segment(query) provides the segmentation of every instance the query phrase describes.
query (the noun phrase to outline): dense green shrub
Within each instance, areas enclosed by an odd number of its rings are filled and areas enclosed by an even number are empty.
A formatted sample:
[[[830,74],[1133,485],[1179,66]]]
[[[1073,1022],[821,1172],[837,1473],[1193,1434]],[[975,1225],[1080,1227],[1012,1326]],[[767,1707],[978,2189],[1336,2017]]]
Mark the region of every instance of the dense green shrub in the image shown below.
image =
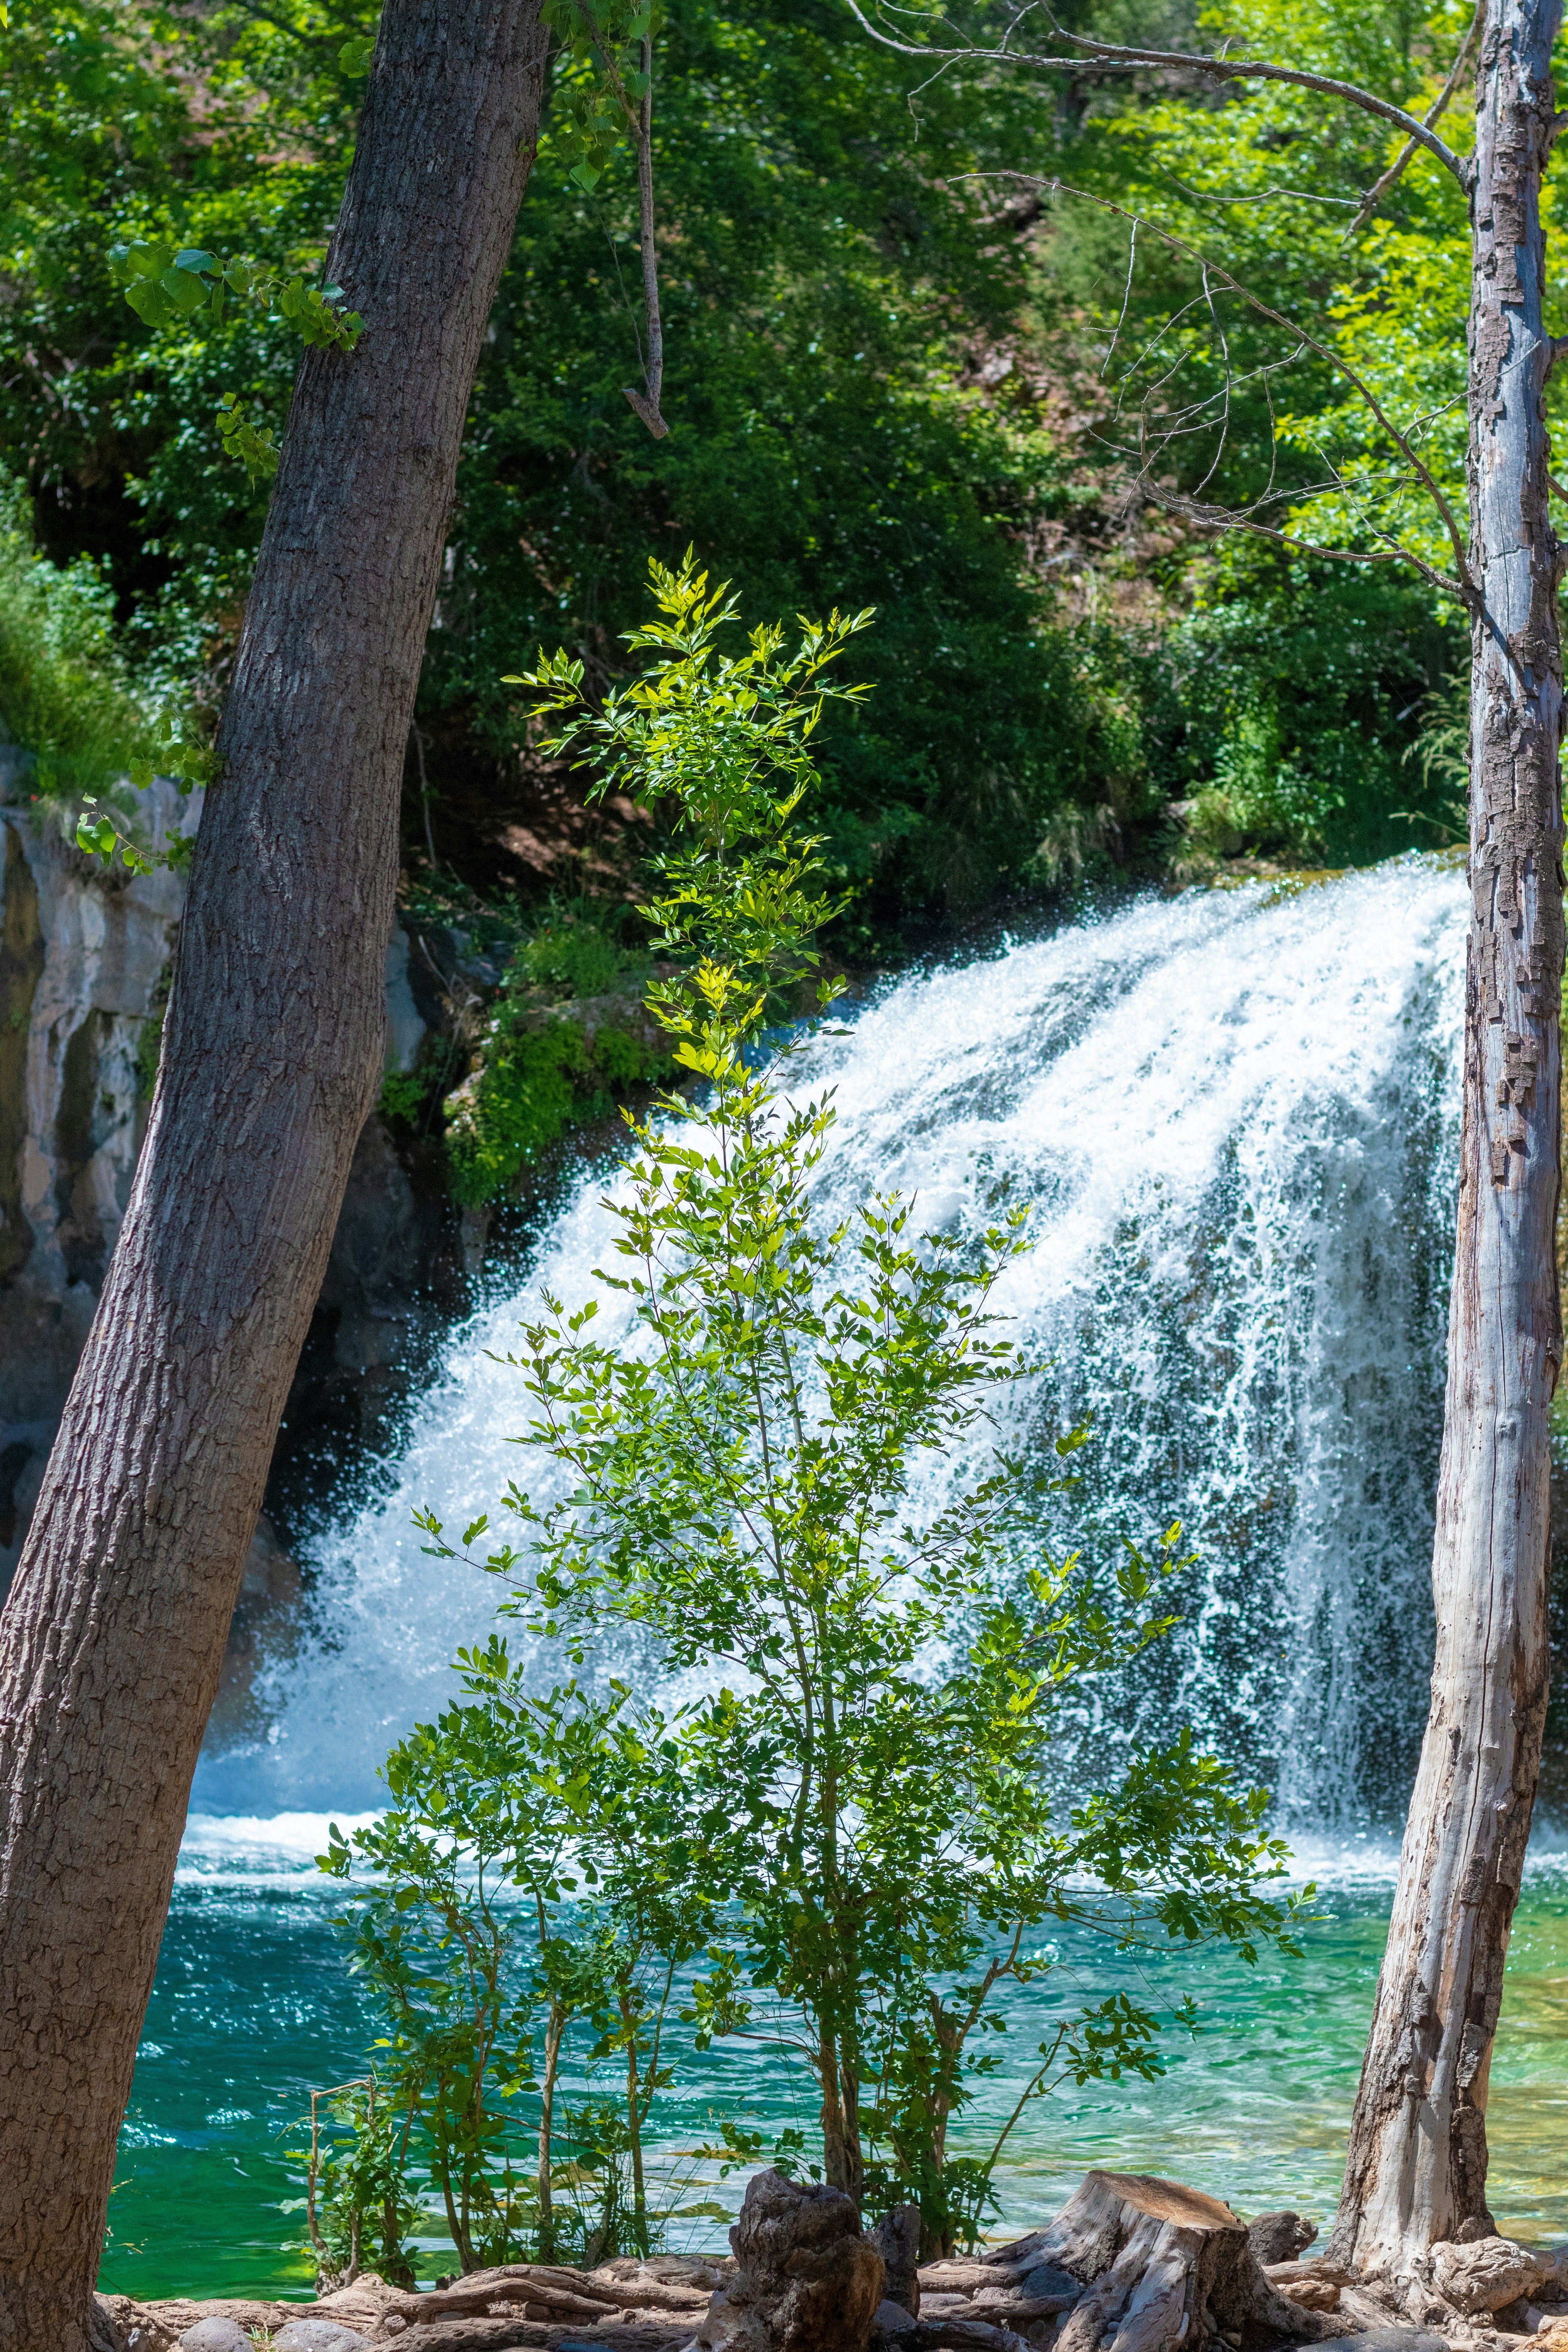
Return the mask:
[[[1237,553],[1216,592],[1163,636],[1160,647],[1166,725],[1156,754],[1172,798],[1190,803],[1189,847],[1212,856],[1245,850],[1303,863],[1363,864],[1412,846],[1432,846],[1431,828],[1414,828],[1398,812],[1424,805],[1427,780],[1405,759],[1425,720],[1430,695],[1464,646],[1464,633],[1419,583],[1332,565]]]
[[[633,1087],[665,1074],[668,1052],[641,1011],[640,995],[648,960],[627,948],[586,905],[524,932],[511,954],[495,1004],[477,1041],[472,1070],[444,1105],[446,1142],[453,1194],[463,1207],[478,1207],[493,1199],[570,1130],[601,1118]],[[384,1107],[406,1114],[407,1102],[401,1097]]]
[[[114,631],[112,591],[88,555],[58,567],[37,554],[33,545],[30,512],[16,481],[0,471],[0,738],[19,745],[32,757],[27,788],[41,796],[64,798],[103,790],[143,751],[149,732],[146,716],[132,690]]]

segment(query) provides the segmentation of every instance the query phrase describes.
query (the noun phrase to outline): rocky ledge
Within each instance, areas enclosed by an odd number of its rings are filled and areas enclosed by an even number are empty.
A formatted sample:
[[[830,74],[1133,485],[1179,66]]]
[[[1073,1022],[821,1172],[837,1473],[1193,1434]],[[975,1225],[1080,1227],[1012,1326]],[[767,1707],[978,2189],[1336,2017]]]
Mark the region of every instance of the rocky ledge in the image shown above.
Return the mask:
[[[1224,2202],[1174,2182],[1093,2171],[1052,2222],[975,2257],[916,2265],[919,2211],[905,2206],[865,2233],[850,2199],[828,2188],[800,2186],[769,2170],[751,2180],[727,2261],[668,2258],[616,2260],[590,2270],[533,2263],[504,2264],[416,2294],[367,2273],[310,2305],[230,2300],[137,2304],[123,2296],[99,2297],[100,2352],[353,2352],[410,2336],[399,2352],[490,2352],[511,2347],[561,2347],[561,2352],[1280,2352],[1305,2343],[1342,2342],[1363,2352],[1568,2352],[1568,2288],[1554,2256],[1492,2234],[1436,2247],[1406,2273],[1352,2277],[1323,2257],[1303,2259],[1317,2230],[1293,2212],[1268,2213],[1247,2225]]]

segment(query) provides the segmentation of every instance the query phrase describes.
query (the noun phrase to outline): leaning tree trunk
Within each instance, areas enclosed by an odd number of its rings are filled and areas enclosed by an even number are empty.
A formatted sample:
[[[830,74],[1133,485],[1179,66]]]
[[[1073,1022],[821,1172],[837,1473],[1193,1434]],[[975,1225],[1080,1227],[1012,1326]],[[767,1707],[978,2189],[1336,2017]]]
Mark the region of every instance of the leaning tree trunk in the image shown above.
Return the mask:
[[[91,2298],[121,2122],[160,1942],[189,1789],[285,1395],[321,1281],[354,1144],[373,1099],[383,1051],[383,958],[392,919],[402,767],[451,502],[464,412],[535,143],[546,45],[536,0],[387,0],[346,199],[328,264],[367,323],[358,352],[306,353],[262,548],[194,866],[156,1102],[127,1216],[0,1629],[0,2341],[5,2352],[79,2352],[96,2323]]]
[[[1550,60],[1562,0],[1490,0],[1479,73],[1469,381],[1471,572],[1479,593],[1473,616],[1470,886],[1460,1193],[1434,1562],[1436,1637],[1431,1703],[1331,2253],[1350,2267],[1415,2277],[1432,2242],[1487,2231],[1485,2103],[1504,1962],[1537,1786],[1547,1687],[1548,1416],[1562,1352],[1553,1234],[1559,1183],[1559,996],[1564,959],[1558,749],[1563,694],[1542,397],[1552,349],[1542,323],[1545,266],[1538,194],[1553,128]]]

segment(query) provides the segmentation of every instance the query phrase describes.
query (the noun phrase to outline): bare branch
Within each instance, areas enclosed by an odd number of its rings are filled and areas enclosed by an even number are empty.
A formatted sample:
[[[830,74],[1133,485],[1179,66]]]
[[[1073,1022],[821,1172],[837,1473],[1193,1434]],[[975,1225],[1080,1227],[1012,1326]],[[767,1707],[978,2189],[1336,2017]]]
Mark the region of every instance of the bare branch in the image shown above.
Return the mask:
[[[1450,580],[1405,550],[1406,558],[1434,582],[1447,586],[1471,605],[1479,601],[1479,593],[1470,573],[1467,546],[1449,501],[1406,436],[1394,424],[1370,383],[1343,356],[1308,333],[1303,328],[1266,303],[1220,265],[1208,261],[1194,247],[1165,228],[1096,194],[1075,187],[1061,180],[1012,171],[963,175],[1020,180],[1079,198],[1111,215],[1131,221],[1137,218],[1164,244],[1226,286],[1259,315],[1297,339],[1348,380],[1428,493],[1443,522],[1455,553],[1456,577]]]
[[[1135,220],[1132,225],[1130,237],[1128,272],[1121,308],[1112,339],[1100,371],[1102,380],[1113,358],[1122,326],[1125,321],[1133,283],[1138,225]]]
[[[1409,140],[1395,161],[1366,194],[1354,218],[1346,228],[1342,241],[1347,243],[1358,234],[1375,214],[1383,199],[1398,180],[1417,151],[1415,138]],[[1458,87],[1466,64],[1479,34],[1486,15],[1486,0],[1478,0],[1477,10],[1444,87],[1424,118],[1427,129],[1435,125],[1446,110]]]
[[[1212,324],[1219,339],[1224,364],[1223,413],[1219,426],[1219,437],[1209,468],[1197,487],[1199,493],[1205,488],[1219,467],[1228,435],[1231,407],[1232,374],[1228,342],[1216,310],[1210,287],[1208,264],[1202,263],[1203,291]]]
[[[1202,507],[1149,479],[1142,485],[1154,502],[1204,527],[1220,531],[1238,530],[1264,538],[1289,551],[1310,557],[1363,564],[1408,563],[1432,585],[1468,602],[1465,584],[1430,565],[1411,551],[1401,547],[1379,551],[1356,551],[1306,541],[1230,509]]]
[[[1195,205],[1254,205],[1284,197],[1323,205],[1335,205],[1354,209],[1358,199],[1332,196],[1318,192],[1281,185],[1245,194],[1227,195],[1189,188],[1166,166],[1161,165],[1166,176],[1186,200]]]
[[[870,37],[896,52],[921,58],[1026,66],[1044,70],[1077,72],[1089,58],[1109,72],[1149,69],[1197,73],[1213,80],[1258,79],[1303,88],[1346,101],[1405,131],[1409,138],[1426,148],[1452,174],[1463,193],[1469,194],[1470,167],[1424,122],[1405,110],[1350,83],[1261,60],[1240,60],[1100,43],[1064,30],[1051,19],[1055,32],[1081,53],[1077,56],[1042,56],[1002,47],[988,48],[967,44],[951,48],[899,40],[870,21],[857,0],[847,0],[848,7]]]

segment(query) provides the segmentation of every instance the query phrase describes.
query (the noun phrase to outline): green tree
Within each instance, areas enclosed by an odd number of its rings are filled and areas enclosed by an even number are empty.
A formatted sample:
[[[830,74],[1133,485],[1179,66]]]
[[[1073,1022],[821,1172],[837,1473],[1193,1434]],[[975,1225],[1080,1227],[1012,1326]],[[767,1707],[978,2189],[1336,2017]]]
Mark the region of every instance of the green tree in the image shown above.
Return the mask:
[[[354,1854],[374,1874],[352,1882],[344,1921],[353,1968],[365,1979],[391,2028],[380,2044],[392,2085],[384,2103],[406,2122],[399,2150],[414,2146],[440,2197],[461,2271],[513,2258],[510,2161],[516,2129],[509,2104],[532,2079],[533,1995],[516,1969],[513,1928],[502,1898],[515,1851],[511,1817],[496,1804],[472,1805],[465,1763],[465,1720],[457,1711],[434,1727],[422,1727],[395,1751],[386,1767],[392,1806],[370,1830],[355,1833],[352,1849],[335,1827],[321,1866],[331,1876],[349,1881]],[[382,2151],[368,2119],[359,2132],[354,2160],[374,2167]]]
[[[644,1630],[668,1667],[734,1678],[678,1719],[677,1742],[720,1886],[742,1906],[743,1944],[697,1989],[702,2035],[749,2030],[758,1996],[772,2003],[816,2082],[827,2179],[863,2198],[869,2101],[899,2159],[883,2188],[921,2193],[930,2241],[950,2243],[974,2185],[943,2180],[946,2121],[963,2098],[963,2045],[996,2025],[994,1986],[1043,1971],[1025,1940],[1046,1919],[1093,1917],[1129,1945],[1160,1935],[1256,1944],[1286,1935],[1290,1915],[1258,1891],[1284,1858],[1260,1827],[1267,1801],[1181,1739],[1136,1761],[1116,1790],[1063,1809],[1048,1785],[1053,1713],[1060,1696],[1131,1656],[1166,1628],[1158,1591],[1176,1555],[1173,1528],[1152,1565],[1133,1548],[1109,1575],[1031,1559],[1036,1476],[1018,1457],[996,1453],[933,1510],[920,1504],[919,1466],[980,1444],[997,1389],[1024,1370],[989,1304],[997,1277],[1026,1244],[1022,1213],[981,1234],[921,1232],[907,1202],[879,1193],[832,1227],[813,1209],[808,1181],[830,1144],[831,1100],[803,1096],[795,1068],[807,1035],[791,1013],[819,969],[814,936],[828,914],[818,843],[795,823],[814,775],[810,744],[827,700],[858,698],[831,670],[870,614],[807,626],[794,651],[775,625],[729,655],[716,642],[735,608],[689,560],[678,573],[652,566],[657,617],[630,636],[647,667],[597,707],[584,704],[581,664],[545,658],[527,683],[567,719],[561,741],[593,761],[598,790],[634,788],[678,812],[653,915],[659,951],[679,967],[647,999],[703,1094],[663,1099],[658,1123],[631,1121],[637,1148],[615,1205],[622,1271],[600,1276],[630,1312],[625,1339],[595,1339],[596,1306],[546,1305],[519,1359],[537,1413],[527,1436],[566,1471],[566,1498],[542,1510],[513,1486],[528,1551],[503,1546],[486,1563],[519,1586],[512,1606],[580,1658],[596,1629],[618,1619]],[[1064,2018],[1041,2066],[1042,2088],[1057,2056],[1079,2077],[1150,2065],[1151,2017],[1114,2000]],[[935,2074],[914,2053],[933,2022],[947,2050]],[[980,1967],[980,1989],[949,1997],[938,1987]],[[451,1556],[439,1522],[426,1516],[434,1551]],[[819,1012],[843,983],[816,979]]]
[[[384,1769],[393,1805],[375,1825],[345,1840],[335,1829],[321,1867],[353,1885],[347,1927],[353,1964],[366,1979],[392,2025],[387,2063],[437,2189],[464,2270],[516,2257],[520,2228],[541,2260],[561,2260],[586,2232],[605,2254],[654,2247],[643,2148],[652,2104],[671,2080],[666,2042],[679,1971],[709,1944],[715,1907],[700,1869],[678,1753],[658,1713],[631,1710],[624,1685],[594,1701],[570,1684],[537,1694],[495,1637],[458,1659],[461,1697],[433,1724],[420,1726],[393,1750]],[[624,2088],[565,2115],[569,2188],[598,2170],[608,2186],[595,2223],[575,2193],[563,2216],[557,2103],[568,2036],[575,2025],[586,2035],[584,2065],[614,2064]],[[539,2098],[537,2163],[525,2201],[515,2186],[516,2096],[526,2091]],[[630,2195],[623,2214],[616,2184],[624,2160]]]
[[[407,2188],[417,2095],[406,2082],[396,2084],[396,2096],[388,2096],[388,2084],[373,2072],[359,2079],[310,2095],[310,2147],[291,2152],[308,2165],[306,2198],[288,2200],[280,2210],[306,2213],[308,2248],[316,2261],[319,2295],[352,2282],[362,2269],[370,2268],[394,2284],[412,2288],[416,2283],[409,2233],[423,2217],[421,2204]]]

